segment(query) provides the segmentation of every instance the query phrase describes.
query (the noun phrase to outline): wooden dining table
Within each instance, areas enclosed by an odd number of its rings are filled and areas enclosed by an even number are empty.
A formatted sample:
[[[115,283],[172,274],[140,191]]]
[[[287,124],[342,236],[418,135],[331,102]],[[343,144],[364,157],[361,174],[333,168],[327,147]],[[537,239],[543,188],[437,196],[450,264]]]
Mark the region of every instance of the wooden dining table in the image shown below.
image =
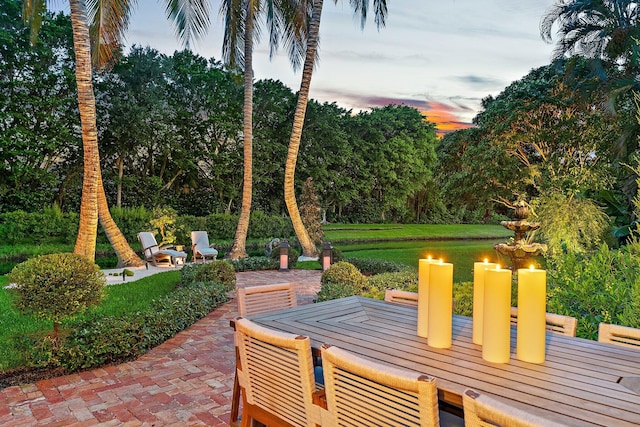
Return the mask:
[[[472,342],[472,318],[453,315],[452,346],[444,350],[428,346],[427,339],[417,336],[417,308],[356,296],[314,304],[305,305],[250,317],[255,322],[272,329],[309,336],[315,350],[325,343],[337,346],[371,360],[427,374],[436,377],[440,400],[461,408],[464,389],[471,388],[550,420],[570,426],[640,426],[640,350],[551,333],[546,334],[546,358],[544,363],[537,364],[520,361],[515,357],[516,339],[516,327],[511,328],[511,357],[508,363],[491,363],[482,359],[482,347]]]

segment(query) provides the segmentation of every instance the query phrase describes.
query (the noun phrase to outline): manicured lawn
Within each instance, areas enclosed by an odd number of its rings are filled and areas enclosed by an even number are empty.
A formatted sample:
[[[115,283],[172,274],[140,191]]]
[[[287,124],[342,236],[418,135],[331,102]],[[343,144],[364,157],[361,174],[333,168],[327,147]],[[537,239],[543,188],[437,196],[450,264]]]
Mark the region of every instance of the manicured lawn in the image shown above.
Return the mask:
[[[335,244],[358,241],[387,240],[394,240],[467,239],[496,238],[503,239],[513,236],[512,232],[499,225],[469,224],[436,225],[426,224],[330,224],[323,227],[325,239]]]
[[[105,297],[100,305],[90,310],[105,316],[115,316],[142,311],[154,301],[170,293],[180,279],[180,270],[161,273],[135,281],[105,287]],[[11,297],[10,292],[2,287],[0,291],[0,322],[3,326],[0,330],[0,370],[8,370],[25,364],[15,348],[15,344],[11,337],[37,333],[42,331],[46,333],[52,329],[51,322],[35,319],[30,316],[26,316],[18,312],[10,302]],[[2,286],[6,284],[6,276],[0,276]]]

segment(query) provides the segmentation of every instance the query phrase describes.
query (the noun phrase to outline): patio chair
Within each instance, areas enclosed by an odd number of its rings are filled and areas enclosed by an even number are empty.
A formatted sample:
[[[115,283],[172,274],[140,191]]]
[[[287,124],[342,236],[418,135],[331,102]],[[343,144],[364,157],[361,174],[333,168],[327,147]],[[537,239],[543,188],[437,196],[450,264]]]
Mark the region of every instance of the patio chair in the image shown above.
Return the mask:
[[[466,389],[463,395],[463,404],[465,427],[559,427],[563,425],[527,412],[519,408],[516,408],[486,395],[481,394],[471,389]]]
[[[290,307],[296,307],[296,297],[293,283],[288,283],[284,284],[279,284],[247,287],[238,289],[237,294],[238,309],[240,316],[244,317]],[[240,391],[239,381],[236,373],[234,381],[234,386],[232,398],[231,421],[233,423],[237,422],[239,413]],[[237,363],[239,360],[239,355],[237,355]]]
[[[208,235],[206,231],[191,231],[192,251],[192,261],[197,262],[198,257],[201,257],[203,264],[206,260],[206,258],[210,258],[215,261],[219,252],[209,244]]]
[[[268,329],[243,318],[238,318],[235,322],[235,338],[240,360],[237,372],[240,384],[244,392],[241,426],[249,427],[253,419],[269,426],[314,426],[320,423],[320,408],[314,404],[315,383],[310,338]]]
[[[186,261],[187,254],[185,252],[169,249],[174,246],[167,246],[159,247],[153,233],[151,232],[140,232],[137,236],[142,246],[143,256],[147,265],[150,261],[155,266],[157,266],[159,262],[167,261],[171,266],[176,266],[178,262],[183,263]]]
[[[276,310],[284,308],[294,307],[297,305],[294,283],[282,283],[284,284],[263,285],[240,288],[237,292],[238,308],[240,316],[244,317]]]
[[[386,289],[384,301],[405,305],[414,306],[418,306],[418,293],[413,292],[409,292],[395,289]]]
[[[327,413],[322,413],[323,426],[363,426],[367,425],[410,426],[464,426],[462,418],[438,409],[438,396],[435,378],[420,373],[392,367],[365,359],[337,347],[324,344],[321,349],[325,382],[325,393]]]
[[[609,343],[632,348],[640,350],[640,329],[612,324],[600,323],[599,326],[598,341],[600,342]]]
[[[569,316],[560,315],[552,313],[545,313],[546,329],[547,331],[563,335],[576,337],[577,319],[573,317]],[[518,311],[517,307],[511,307],[511,325],[517,325],[517,315]]]

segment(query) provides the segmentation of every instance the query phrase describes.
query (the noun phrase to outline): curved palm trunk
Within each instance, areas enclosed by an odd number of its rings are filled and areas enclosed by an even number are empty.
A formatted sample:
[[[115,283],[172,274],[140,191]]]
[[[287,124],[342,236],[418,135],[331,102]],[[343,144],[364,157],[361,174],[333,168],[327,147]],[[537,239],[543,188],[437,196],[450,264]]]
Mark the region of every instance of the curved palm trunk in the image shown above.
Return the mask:
[[[97,201],[99,169],[99,158],[97,138],[96,113],[95,98],[92,85],[92,72],[89,28],[84,0],[70,0],[70,7],[75,55],[76,77],[78,92],[78,104],[81,122],[84,168],[79,228],[75,245],[74,252],[91,260],[95,260],[95,253],[98,218],[98,205]]]
[[[247,5],[244,41],[244,93],[243,116],[243,135],[244,141],[243,145],[244,167],[243,182],[242,205],[238,225],[234,239],[233,245],[227,257],[231,259],[246,258],[246,239],[248,231],[252,199],[252,114],[253,92],[252,50],[253,46],[253,0],[248,0]]]
[[[98,180],[98,207],[99,221],[103,228],[107,237],[113,248],[117,256],[118,260],[117,267],[132,267],[143,266],[144,263],[131,248],[121,231],[111,216],[104,191],[101,173],[99,173]]]
[[[305,60],[303,68],[301,85],[298,97],[285,167],[284,190],[284,198],[296,234],[302,248],[302,255],[308,257],[318,257],[318,251],[311,239],[301,219],[295,195],[294,183],[296,163],[299,150],[309,94],[311,80],[318,42],[323,0],[316,0],[313,7],[312,18],[310,22]]]

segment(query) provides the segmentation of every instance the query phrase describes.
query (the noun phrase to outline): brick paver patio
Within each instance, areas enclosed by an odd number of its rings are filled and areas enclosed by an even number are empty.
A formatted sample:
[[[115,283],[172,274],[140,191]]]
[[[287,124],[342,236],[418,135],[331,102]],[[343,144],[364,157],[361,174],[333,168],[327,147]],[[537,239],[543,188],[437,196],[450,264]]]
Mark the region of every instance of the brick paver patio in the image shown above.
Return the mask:
[[[189,426],[193,425],[228,426],[235,360],[232,331],[228,322],[238,316],[236,301],[233,299],[181,333],[134,361],[41,381],[34,384],[10,387],[0,390],[0,426],[141,426]],[[296,283],[299,304],[310,303],[320,286],[320,271],[293,270],[285,273],[274,271],[237,273],[238,287],[291,282]]]

